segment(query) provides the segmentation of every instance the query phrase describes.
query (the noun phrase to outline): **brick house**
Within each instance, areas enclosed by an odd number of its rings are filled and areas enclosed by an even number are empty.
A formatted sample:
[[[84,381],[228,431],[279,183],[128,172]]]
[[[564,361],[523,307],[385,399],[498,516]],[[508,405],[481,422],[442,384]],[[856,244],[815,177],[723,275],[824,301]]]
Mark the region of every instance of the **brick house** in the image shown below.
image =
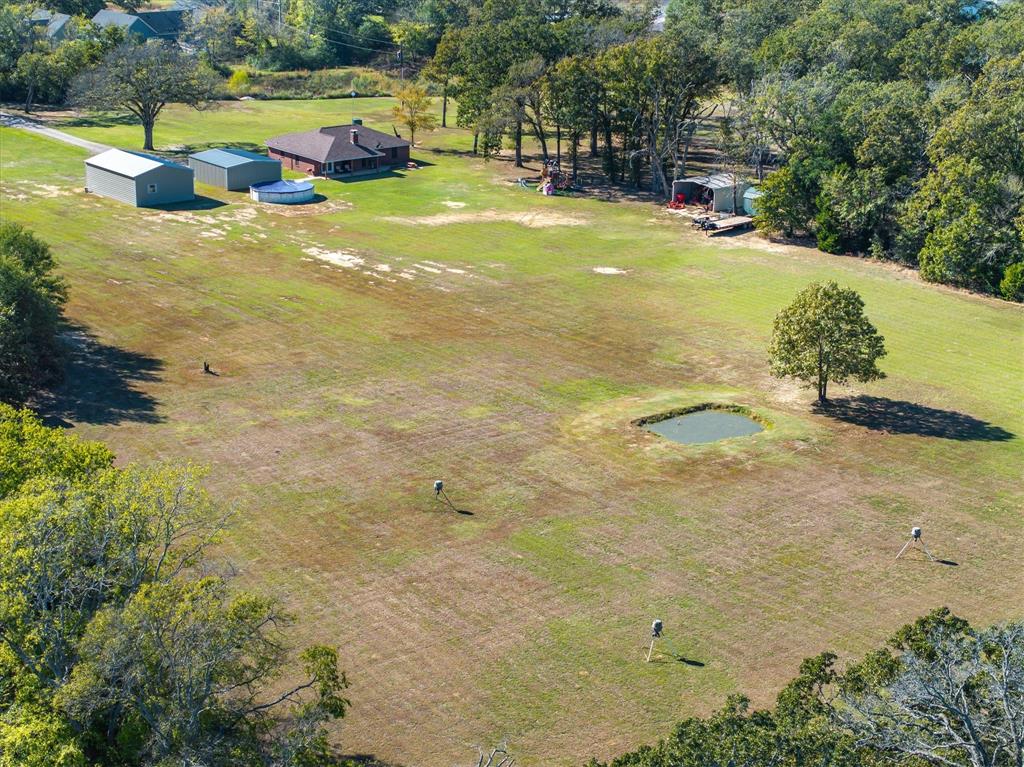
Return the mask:
[[[397,166],[405,166],[409,161],[410,143],[401,138],[368,128],[357,121],[352,124],[324,127],[314,130],[277,136],[266,141],[269,157],[280,160],[284,168],[305,172],[316,176],[337,177],[375,173]]]

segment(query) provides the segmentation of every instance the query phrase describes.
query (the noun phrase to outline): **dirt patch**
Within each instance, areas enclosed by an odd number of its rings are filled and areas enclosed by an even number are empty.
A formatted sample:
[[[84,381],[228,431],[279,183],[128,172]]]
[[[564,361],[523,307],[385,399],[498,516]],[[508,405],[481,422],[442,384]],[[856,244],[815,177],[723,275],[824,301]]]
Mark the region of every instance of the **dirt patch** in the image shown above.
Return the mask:
[[[416,217],[383,217],[384,221],[413,226],[442,226],[456,224],[481,223],[514,223],[531,228],[540,228],[560,226],[579,226],[587,223],[587,219],[552,211],[534,211],[520,212],[491,210],[467,213],[447,213]]]
[[[326,261],[332,264],[346,268],[355,268],[364,264],[364,259],[358,255],[353,251],[345,249],[339,250],[329,250],[317,247],[307,247],[303,252],[310,256],[320,260]]]
[[[328,200],[306,204],[284,205],[266,204],[261,209],[279,216],[288,217],[302,217],[320,215],[325,215],[335,212],[351,209],[353,205],[347,201],[339,200]]]
[[[593,267],[592,271],[597,274],[608,275],[621,275],[629,273],[630,270],[627,270],[614,267]]]

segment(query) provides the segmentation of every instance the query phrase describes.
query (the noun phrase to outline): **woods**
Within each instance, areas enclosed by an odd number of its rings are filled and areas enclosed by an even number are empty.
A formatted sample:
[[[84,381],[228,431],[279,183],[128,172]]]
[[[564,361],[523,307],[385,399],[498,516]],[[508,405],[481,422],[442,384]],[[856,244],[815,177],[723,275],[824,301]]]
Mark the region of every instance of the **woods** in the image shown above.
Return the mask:
[[[41,425],[36,416],[0,404],[0,465],[5,469],[0,502],[0,764],[23,767],[174,764],[300,766],[333,763],[323,725],[345,715],[345,681],[335,648],[314,645],[297,653],[298,668],[285,674],[294,656],[286,638],[291,619],[272,599],[235,589],[207,553],[229,519],[212,505],[201,485],[202,472],[191,466],[113,468],[113,456],[107,448]]]
[[[672,0],[661,34],[648,34],[650,18],[613,8],[574,8],[537,26],[537,7],[529,3],[471,13],[469,28],[446,31],[444,47],[444,92],[459,99],[459,123],[473,129],[483,154],[495,152],[506,136],[521,166],[523,133],[535,136],[543,159],[549,158],[548,133],[566,128],[572,158],[589,132],[589,156],[601,155],[608,180],[644,188],[663,199],[670,195],[670,181],[687,175],[690,149],[697,130],[718,126],[711,138],[715,168],[764,183],[757,224],[765,232],[813,238],[821,250],[895,261],[920,269],[923,278],[1015,299],[1024,247],[1024,167],[1024,6],[1017,0],[1000,4],[877,0],[855,5],[827,0],[784,4],[768,0]]]

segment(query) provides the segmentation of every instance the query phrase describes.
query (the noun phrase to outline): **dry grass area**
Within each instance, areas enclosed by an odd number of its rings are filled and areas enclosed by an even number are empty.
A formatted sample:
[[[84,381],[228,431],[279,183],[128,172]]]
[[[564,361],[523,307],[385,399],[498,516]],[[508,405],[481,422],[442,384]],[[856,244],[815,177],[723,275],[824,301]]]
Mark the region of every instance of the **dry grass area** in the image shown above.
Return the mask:
[[[33,227],[54,244],[70,282],[77,351],[54,416],[111,445],[123,461],[186,459],[210,465],[209,488],[238,518],[224,552],[239,567],[241,582],[277,593],[295,613],[300,639],[339,645],[352,686],[353,707],[338,736],[346,751],[427,767],[471,763],[477,748],[505,740],[524,766],[581,764],[657,738],[683,716],[710,711],[736,690],[767,704],[804,657],[831,648],[846,658],[872,647],[901,624],[942,603],[980,623],[1021,614],[1023,317],[1020,307],[934,288],[875,264],[778,246],[761,248],[748,236],[709,241],[645,203],[549,198],[493,182],[496,168],[464,157],[423,152],[432,165],[403,177],[316,185],[331,204],[321,214],[288,219],[247,203],[243,195],[202,190],[225,206],[185,214],[135,210],[81,193],[79,150],[3,131],[4,215]],[[832,277],[859,290],[888,343],[887,379],[853,392],[832,412],[814,412],[809,391],[768,378],[764,351],[773,315],[808,281]],[[699,447],[676,446],[629,424],[638,417],[707,401],[748,405],[774,427],[753,437]],[[704,666],[643,662],[647,627],[659,616],[680,652]],[[913,523],[922,526],[932,552],[956,566],[894,557]],[[430,485],[443,477],[457,511],[435,501]],[[31,179],[59,187],[60,196],[30,195]],[[219,375],[201,374],[204,358]]]

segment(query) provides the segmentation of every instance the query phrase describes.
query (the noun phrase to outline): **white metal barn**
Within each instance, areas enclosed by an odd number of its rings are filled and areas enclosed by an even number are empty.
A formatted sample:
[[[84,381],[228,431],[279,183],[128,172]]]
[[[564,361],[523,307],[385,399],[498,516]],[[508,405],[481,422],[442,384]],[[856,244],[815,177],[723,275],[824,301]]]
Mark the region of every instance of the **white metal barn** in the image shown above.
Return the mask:
[[[85,160],[87,191],[141,207],[159,205],[194,200],[193,170],[187,167],[155,156],[116,149],[112,149]]]

